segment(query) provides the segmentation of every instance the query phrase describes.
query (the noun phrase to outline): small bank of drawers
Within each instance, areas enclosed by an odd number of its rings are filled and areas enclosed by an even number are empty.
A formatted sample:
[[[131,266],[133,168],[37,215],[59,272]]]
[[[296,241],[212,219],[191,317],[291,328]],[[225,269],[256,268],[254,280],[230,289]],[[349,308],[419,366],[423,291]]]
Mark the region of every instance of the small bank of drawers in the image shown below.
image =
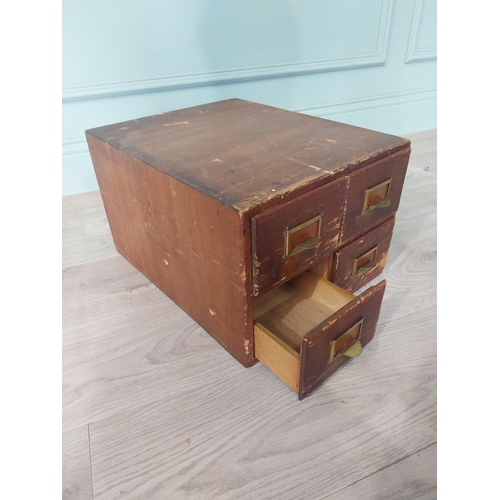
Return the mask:
[[[301,400],[351,358],[359,355],[364,347],[374,336],[386,284],[384,280],[357,296],[352,293],[380,274],[385,266],[409,157],[409,151],[376,163],[326,185],[276,209],[264,213],[252,219],[253,273],[255,299],[253,305],[255,356],[297,393]],[[309,269],[323,259],[326,278],[317,275]]]
[[[357,356],[374,335],[385,287],[384,280],[356,296],[354,292],[382,271],[385,264],[410,152],[410,142],[403,138],[238,99],[231,99],[103,126],[85,132],[116,249],[247,368],[259,359],[303,398],[351,358]]]

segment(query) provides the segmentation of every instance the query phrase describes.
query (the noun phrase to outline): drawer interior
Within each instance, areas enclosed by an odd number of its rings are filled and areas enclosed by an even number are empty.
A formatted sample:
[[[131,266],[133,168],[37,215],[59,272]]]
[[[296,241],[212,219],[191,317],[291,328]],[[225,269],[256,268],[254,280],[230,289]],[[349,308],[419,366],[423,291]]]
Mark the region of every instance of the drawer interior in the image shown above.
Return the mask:
[[[253,308],[254,325],[262,326],[298,353],[305,335],[318,325],[355,298],[353,294],[326,280],[309,271],[305,271],[296,277],[255,300]]]
[[[255,356],[289,386],[293,391],[298,392],[299,384],[301,357],[301,347],[305,336],[343,307],[353,301],[356,297],[351,293],[309,271],[305,271],[277,288],[255,299],[253,306]]]

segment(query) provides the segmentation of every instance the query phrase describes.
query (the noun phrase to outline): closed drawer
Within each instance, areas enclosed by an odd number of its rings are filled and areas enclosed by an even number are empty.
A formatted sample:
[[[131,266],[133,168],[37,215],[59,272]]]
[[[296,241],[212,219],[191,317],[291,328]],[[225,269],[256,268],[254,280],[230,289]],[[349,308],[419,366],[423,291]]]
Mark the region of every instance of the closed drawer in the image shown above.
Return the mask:
[[[385,288],[385,280],[356,296],[309,271],[305,271],[288,282],[255,300],[253,312],[255,357],[259,360],[280,378],[303,399],[327,378],[350,359],[360,354],[362,349],[374,336]]]
[[[305,194],[291,201],[251,218],[252,247],[253,295],[257,296],[268,291],[308,268],[338,246],[343,204],[345,199],[346,179],[340,179]]]
[[[408,149],[390,156],[356,172],[349,177],[346,199],[345,215],[343,220],[340,240],[341,244],[346,243],[368,231],[394,215],[398,208],[411,149]]]
[[[360,288],[382,272],[385,266],[395,222],[395,218],[393,217],[352,242],[336,250],[334,254],[331,279],[337,285],[351,292]]]

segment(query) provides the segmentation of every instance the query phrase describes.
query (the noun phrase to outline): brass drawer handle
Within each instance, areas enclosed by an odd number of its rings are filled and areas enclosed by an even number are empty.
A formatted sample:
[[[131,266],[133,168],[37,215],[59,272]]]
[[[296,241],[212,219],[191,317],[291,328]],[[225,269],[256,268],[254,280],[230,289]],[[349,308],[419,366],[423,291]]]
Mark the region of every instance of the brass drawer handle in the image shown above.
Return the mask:
[[[371,261],[373,262],[369,262],[358,268],[356,273],[355,273],[354,277],[360,276],[368,272],[373,269],[377,265],[375,261]]]
[[[369,212],[379,208],[385,208],[390,206],[391,205],[391,201],[390,200],[386,198],[377,202],[376,203],[369,206],[366,210],[366,212]]]
[[[283,259],[293,256],[305,250],[312,249],[318,245],[321,239],[321,227],[323,212],[309,220],[293,228],[289,229],[288,228],[283,232],[284,238],[284,248]],[[315,235],[303,241],[300,241],[290,248],[295,233],[298,233],[304,229],[307,236],[307,228],[314,226],[310,229],[315,229]],[[313,228],[316,224],[317,229]],[[300,235],[298,235],[299,239]]]
[[[353,260],[352,277],[354,278],[363,275],[371,270],[376,267],[377,263],[377,259],[378,245],[377,245],[357,258]]]
[[[386,208],[390,206],[391,202],[389,198],[390,188],[391,188],[392,178],[390,178],[385,181],[364,191],[364,196],[363,207],[361,213],[361,215],[375,210],[381,208]]]
[[[320,237],[315,237],[298,244],[297,244],[289,255],[293,255],[295,251],[300,251],[302,250],[315,248],[318,244],[320,240]]]
[[[349,357],[356,357],[360,355],[362,351],[362,346],[361,342],[357,339],[353,339],[349,344],[339,351],[338,355],[343,355]]]
[[[362,345],[360,341],[361,332],[364,318],[362,318],[336,339],[330,342],[330,346],[329,363],[342,356],[351,357],[356,357],[360,355],[362,351]]]

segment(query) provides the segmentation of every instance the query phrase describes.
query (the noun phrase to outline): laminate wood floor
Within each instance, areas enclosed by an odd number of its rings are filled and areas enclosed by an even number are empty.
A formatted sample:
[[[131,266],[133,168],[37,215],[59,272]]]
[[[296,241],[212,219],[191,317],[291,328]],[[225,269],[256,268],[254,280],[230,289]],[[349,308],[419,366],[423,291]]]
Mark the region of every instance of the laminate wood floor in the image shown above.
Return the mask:
[[[115,251],[99,192],[63,197],[63,500],[149,499],[175,500],[192,499],[258,500],[430,499],[436,496],[436,130],[411,134],[412,154],[384,275],[388,282],[376,336],[360,357],[344,367],[302,402],[276,377],[260,364],[246,370],[197,324]]]

